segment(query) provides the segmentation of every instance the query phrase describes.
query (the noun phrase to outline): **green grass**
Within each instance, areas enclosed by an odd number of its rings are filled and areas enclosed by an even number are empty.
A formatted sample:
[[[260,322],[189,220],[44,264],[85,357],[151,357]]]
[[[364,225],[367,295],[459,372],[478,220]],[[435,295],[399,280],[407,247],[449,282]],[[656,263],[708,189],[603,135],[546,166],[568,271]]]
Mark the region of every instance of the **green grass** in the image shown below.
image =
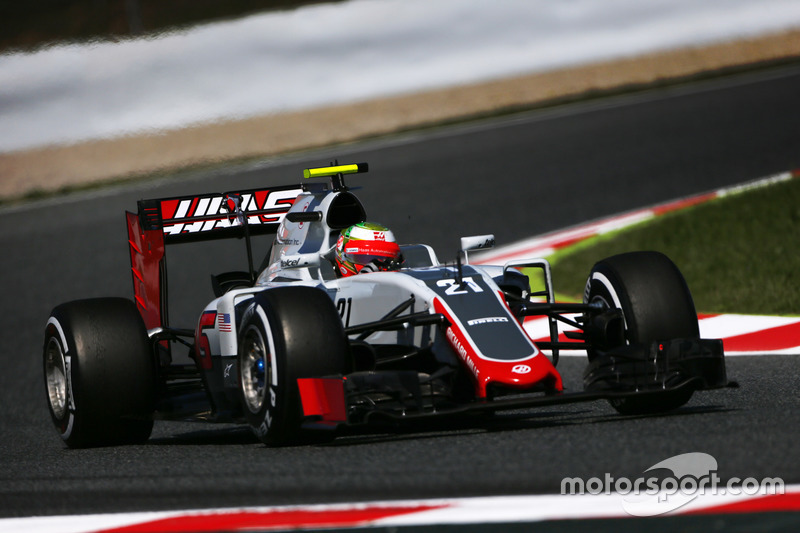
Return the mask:
[[[619,253],[637,250],[658,250],[669,256],[682,271],[691,290],[699,312],[715,312],[800,315],[800,177],[790,180],[730,195],[610,234],[597,237],[550,258],[556,291],[568,297],[580,298],[588,272],[597,260]]]

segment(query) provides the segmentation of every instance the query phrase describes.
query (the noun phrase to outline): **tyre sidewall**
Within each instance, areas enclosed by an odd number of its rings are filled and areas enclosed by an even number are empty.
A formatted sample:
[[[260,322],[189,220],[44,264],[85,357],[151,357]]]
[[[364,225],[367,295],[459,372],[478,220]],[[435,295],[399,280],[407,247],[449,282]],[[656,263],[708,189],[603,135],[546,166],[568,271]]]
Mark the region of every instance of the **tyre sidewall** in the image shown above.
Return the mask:
[[[251,307],[247,309],[239,337],[240,356],[239,363],[239,389],[245,418],[254,432],[264,443],[277,445],[290,442],[296,435],[299,425],[290,423],[298,418],[292,408],[292,400],[293,392],[290,388],[291,382],[287,373],[286,349],[282,331],[275,327],[277,320],[272,309],[255,300]],[[259,335],[268,370],[265,380],[265,392],[261,408],[255,412],[250,409],[243,395],[242,374],[244,362],[242,358],[242,349],[245,345],[246,336],[255,332]]]
[[[144,442],[148,438],[153,424],[151,417],[154,408],[155,392],[155,370],[146,330],[141,317],[131,301],[120,298],[103,298],[77,301],[60,305],[53,310],[46,326],[44,347],[45,355],[51,342],[57,343],[65,358],[67,410],[61,417],[56,414],[48,397],[48,407],[53,421],[62,439],[71,447],[83,447]]]
[[[303,378],[346,374],[350,369],[350,357],[349,346],[338,312],[327,293],[317,288],[300,286],[268,289],[256,295],[250,305],[243,314],[239,335],[239,392],[245,417],[256,435],[266,444],[276,446],[292,444],[305,440],[302,428],[303,414],[297,379]],[[250,328],[256,328],[264,340],[264,348],[276,375],[267,381],[264,400],[258,412],[252,413],[245,400],[242,383],[243,342]]]
[[[70,344],[67,340],[62,326],[56,316],[51,316],[46,326],[44,349],[45,353],[43,360],[43,373],[45,377],[45,390],[47,397],[47,403],[51,418],[59,434],[64,441],[69,443],[72,438],[75,421],[75,403],[72,381],[72,352],[69,348]],[[56,413],[49,396],[49,387],[47,379],[47,354],[52,342],[59,351],[62,359],[65,372],[65,379],[66,395],[63,413]]]

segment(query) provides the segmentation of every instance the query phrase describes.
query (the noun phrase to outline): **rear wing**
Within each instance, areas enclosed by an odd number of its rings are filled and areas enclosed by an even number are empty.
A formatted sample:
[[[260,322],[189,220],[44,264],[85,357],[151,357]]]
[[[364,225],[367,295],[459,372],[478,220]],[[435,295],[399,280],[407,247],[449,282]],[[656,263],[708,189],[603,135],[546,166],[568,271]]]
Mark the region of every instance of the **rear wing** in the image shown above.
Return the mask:
[[[251,235],[274,233],[277,229],[282,217],[287,213],[302,190],[299,186],[284,186],[265,189],[261,189],[147,200],[138,201],[138,214],[144,230],[163,229],[165,244],[171,244],[242,236],[242,223],[228,208],[227,199],[238,196],[241,203],[241,209],[246,216]]]
[[[126,212],[135,302],[141,313],[148,329],[167,326],[167,278],[165,246],[174,244],[244,236],[245,227],[235,211],[231,214],[228,203],[234,199],[240,203],[242,216],[247,218],[247,231],[252,235],[276,233],[283,216],[287,213],[302,190],[299,186],[293,185],[229,192],[144,200],[138,201],[138,213]]]

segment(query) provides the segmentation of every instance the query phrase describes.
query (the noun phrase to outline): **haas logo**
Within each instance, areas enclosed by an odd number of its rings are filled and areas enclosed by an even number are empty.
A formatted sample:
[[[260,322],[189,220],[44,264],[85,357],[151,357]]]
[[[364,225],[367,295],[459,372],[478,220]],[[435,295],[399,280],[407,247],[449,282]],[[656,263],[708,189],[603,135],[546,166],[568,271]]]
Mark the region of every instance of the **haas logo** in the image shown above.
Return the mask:
[[[373,240],[378,241],[385,241],[386,237],[384,232],[374,231],[373,234]]]
[[[512,369],[512,373],[522,374],[526,374],[530,372],[532,368],[527,365],[519,364],[515,365]]]

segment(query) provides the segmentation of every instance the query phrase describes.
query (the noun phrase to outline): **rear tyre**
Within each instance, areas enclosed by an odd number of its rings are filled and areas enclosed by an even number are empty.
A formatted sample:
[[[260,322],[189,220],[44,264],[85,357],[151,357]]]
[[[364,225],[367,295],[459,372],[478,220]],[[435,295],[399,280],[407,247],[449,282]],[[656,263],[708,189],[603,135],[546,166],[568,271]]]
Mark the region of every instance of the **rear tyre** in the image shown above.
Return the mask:
[[[302,431],[303,416],[297,380],[299,378],[346,374],[350,371],[351,363],[349,344],[338,313],[330,297],[322,290],[311,287],[279,287],[257,294],[251,306],[245,313],[239,335],[239,391],[245,417],[256,435],[267,445],[278,446],[319,441],[334,435],[332,431]]]
[[[627,253],[609,257],[595,264],[588,279],[584,293],[584,303],[601,303],[605,308],[621,308],[624,317],[625,339],[628,344],[650,344],[657,341],[679,338],[699,338],[698,320],[691,294],[683,276],[675,264],[666,256],[658,252],[645,251]],[[694,392],[690,388],[661,394],[616,399],[609,401],[620,414],[643,414],[667,411],[677,408],[688,402]],[[591,366],[598,354],[590,349],[589,356]]]
[[[139,312],[131,301],[120,298],[102,298],[69,302],[58,306],[52,312],[46,326],[44,343],[43,364],[44,376],[50,414],[56,428],[63,441],[71,448],[143,443],[148,439],[152,431],[155,388],[155,370],[147,333]]]

